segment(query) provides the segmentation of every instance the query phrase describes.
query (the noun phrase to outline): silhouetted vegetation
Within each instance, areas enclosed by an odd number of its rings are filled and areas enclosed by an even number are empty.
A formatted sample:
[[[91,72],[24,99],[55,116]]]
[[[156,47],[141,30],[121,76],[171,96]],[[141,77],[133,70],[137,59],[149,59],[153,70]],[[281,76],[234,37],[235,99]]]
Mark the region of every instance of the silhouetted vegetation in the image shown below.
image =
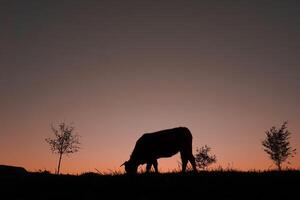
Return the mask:
[[[52,124],[51,126],[51,130],[52,130],[54,134],[54,138],[47,138],[45,139],[46,141],[50,146],[52,152],[58,154],[59,156],[57,171],[56,173],[58,174],[60,173],[60,169],[62,157],[65,154],[70,154],[79,151],[80,147],[79,136],[74,134],[73,131],[74,131],[74,127],[69,125],[67,125],[63,122],[58,125],[58,128],[55,128]]]
[[[23,175],[27,174],[27,170],[25,168],[21,167],[14,166],[4,165],[0,165],[0,175]]]
[[[293,157],[296,153],[296,149],[292,148],[289,141],[291,133],[287,130],[287,121],[282,124],[281,129],[277,129],[274,125],[271,129],[266,131],[266,137],[262,144],[264,146],[264,150],[270,157],[276,165],[279,171],[280,171],[282,167],[281,168],[282,163],[286,161],[289,157]]]
[[[171,173],[159,174],[117,175],[101,175],[89,172],[78,176],[72,175],[59,175],[40,173],[30,173],[26,176],[21,177],[15,176],[0,176],[0,180],[1,196],[7,199],[42,199],[46,200],[69,199],[153,199],[198,199],[203,198],[220,199],[294,199],[300,195],[299,186],[300,188],[300,171],[291,171],[245,172],[219,171],[202,172],[196,173]]]
[[[197,153],[195,155],[196,165],[201,169],[205,169],[210,165],[216,162],[217,161],[216,156],[217,155],[210,155],[211,148],[208,146],[206,145],[200,148],[197,148],[196,151]]]

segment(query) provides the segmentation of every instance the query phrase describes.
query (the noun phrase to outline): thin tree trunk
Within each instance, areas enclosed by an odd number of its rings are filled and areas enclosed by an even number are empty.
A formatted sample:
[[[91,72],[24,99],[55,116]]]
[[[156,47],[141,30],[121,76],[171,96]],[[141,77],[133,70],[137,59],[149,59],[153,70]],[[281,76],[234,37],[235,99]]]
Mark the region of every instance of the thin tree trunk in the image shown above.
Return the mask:
[[[57,172],[58,175],[60,172],[61,158],[62,160],[62,152],[59,157],[58,167]]]
[[[279,171],[281,171],[281,163],[278,162],[277,165]]]

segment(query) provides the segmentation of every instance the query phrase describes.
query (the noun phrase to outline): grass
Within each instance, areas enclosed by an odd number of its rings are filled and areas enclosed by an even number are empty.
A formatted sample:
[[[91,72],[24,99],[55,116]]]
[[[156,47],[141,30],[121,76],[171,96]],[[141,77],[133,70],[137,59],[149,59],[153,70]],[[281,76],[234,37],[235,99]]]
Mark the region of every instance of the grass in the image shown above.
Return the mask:
[[[78,175],[58,175],[42,172],[29,173],[23,176],[0,176],[0,181],[1,195],[9,195],[7,199],[103,199],[182,199],[190,198],[197,199],[209,198],[236,199],[242,199],[246,198],[259,199],[263,198],[270,199],[274,198],[293,199],[300,196],[300,170],[292,170],[279,172],[275,171],[256,172],[252,171],[247,172],[231,171],[205,171],[197,173],[188,172],[188,173],[139,174],[134,176],[129,176],[125,174],[114,173],[108,174],[101,174],[89,172]]]

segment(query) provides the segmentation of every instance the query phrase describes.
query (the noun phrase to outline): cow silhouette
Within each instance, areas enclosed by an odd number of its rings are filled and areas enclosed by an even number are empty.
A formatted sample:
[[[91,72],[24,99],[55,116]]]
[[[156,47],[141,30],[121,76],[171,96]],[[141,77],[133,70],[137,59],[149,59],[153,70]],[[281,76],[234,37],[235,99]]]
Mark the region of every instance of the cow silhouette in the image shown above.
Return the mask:
[[[192,151],[192,135],[188,128],[184,127],[177,127],[177,128],[162,130],[157,132],[151,133],[146,133],[141,136],[137,141],[129,160],[124,162],[121,166],[124,165],[125,167],[125,171],[129,174],[133,174],[137,172],[138,166],[142,164],[146,164],[146,171],[147,173],[151,168],[153,164],[156,173],[158,171],[158,167],[157,158],[170,157],[180,152],[182,163],[182,173],[186,170],[187,163],[190,162],[192,166],[194,171],[197,171],[194,157]]]

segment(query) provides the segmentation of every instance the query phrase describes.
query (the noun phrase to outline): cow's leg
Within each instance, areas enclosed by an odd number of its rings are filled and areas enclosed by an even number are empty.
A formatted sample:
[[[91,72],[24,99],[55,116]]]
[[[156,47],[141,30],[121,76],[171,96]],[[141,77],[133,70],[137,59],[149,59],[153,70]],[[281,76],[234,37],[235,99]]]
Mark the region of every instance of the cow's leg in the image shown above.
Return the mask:
[[[189,156],[189,160],[192,166],[194,171],[197,172],[196,164],[195,159],[195,158],[191,153]]]
[[[156,173],[158,173],[158,164],[157,160],[154,160],[153,163],[154,168]]]
[[[182,172],[185,172],[188,161],[188,159],[186,155],[182,152],[179,154],[181,154],[182,166]]]
[[[192,140],[189,145],[184,149],[187,151],[184,151],[185,159],[186,157],[191,164],[194,171],[197,172],[196,164],[195,159],[194,155],[193,157],[192,146]]]
[[[148,162],[146,166],[146,172],[148,173],[150,171],[152,164],[152,162]]]

